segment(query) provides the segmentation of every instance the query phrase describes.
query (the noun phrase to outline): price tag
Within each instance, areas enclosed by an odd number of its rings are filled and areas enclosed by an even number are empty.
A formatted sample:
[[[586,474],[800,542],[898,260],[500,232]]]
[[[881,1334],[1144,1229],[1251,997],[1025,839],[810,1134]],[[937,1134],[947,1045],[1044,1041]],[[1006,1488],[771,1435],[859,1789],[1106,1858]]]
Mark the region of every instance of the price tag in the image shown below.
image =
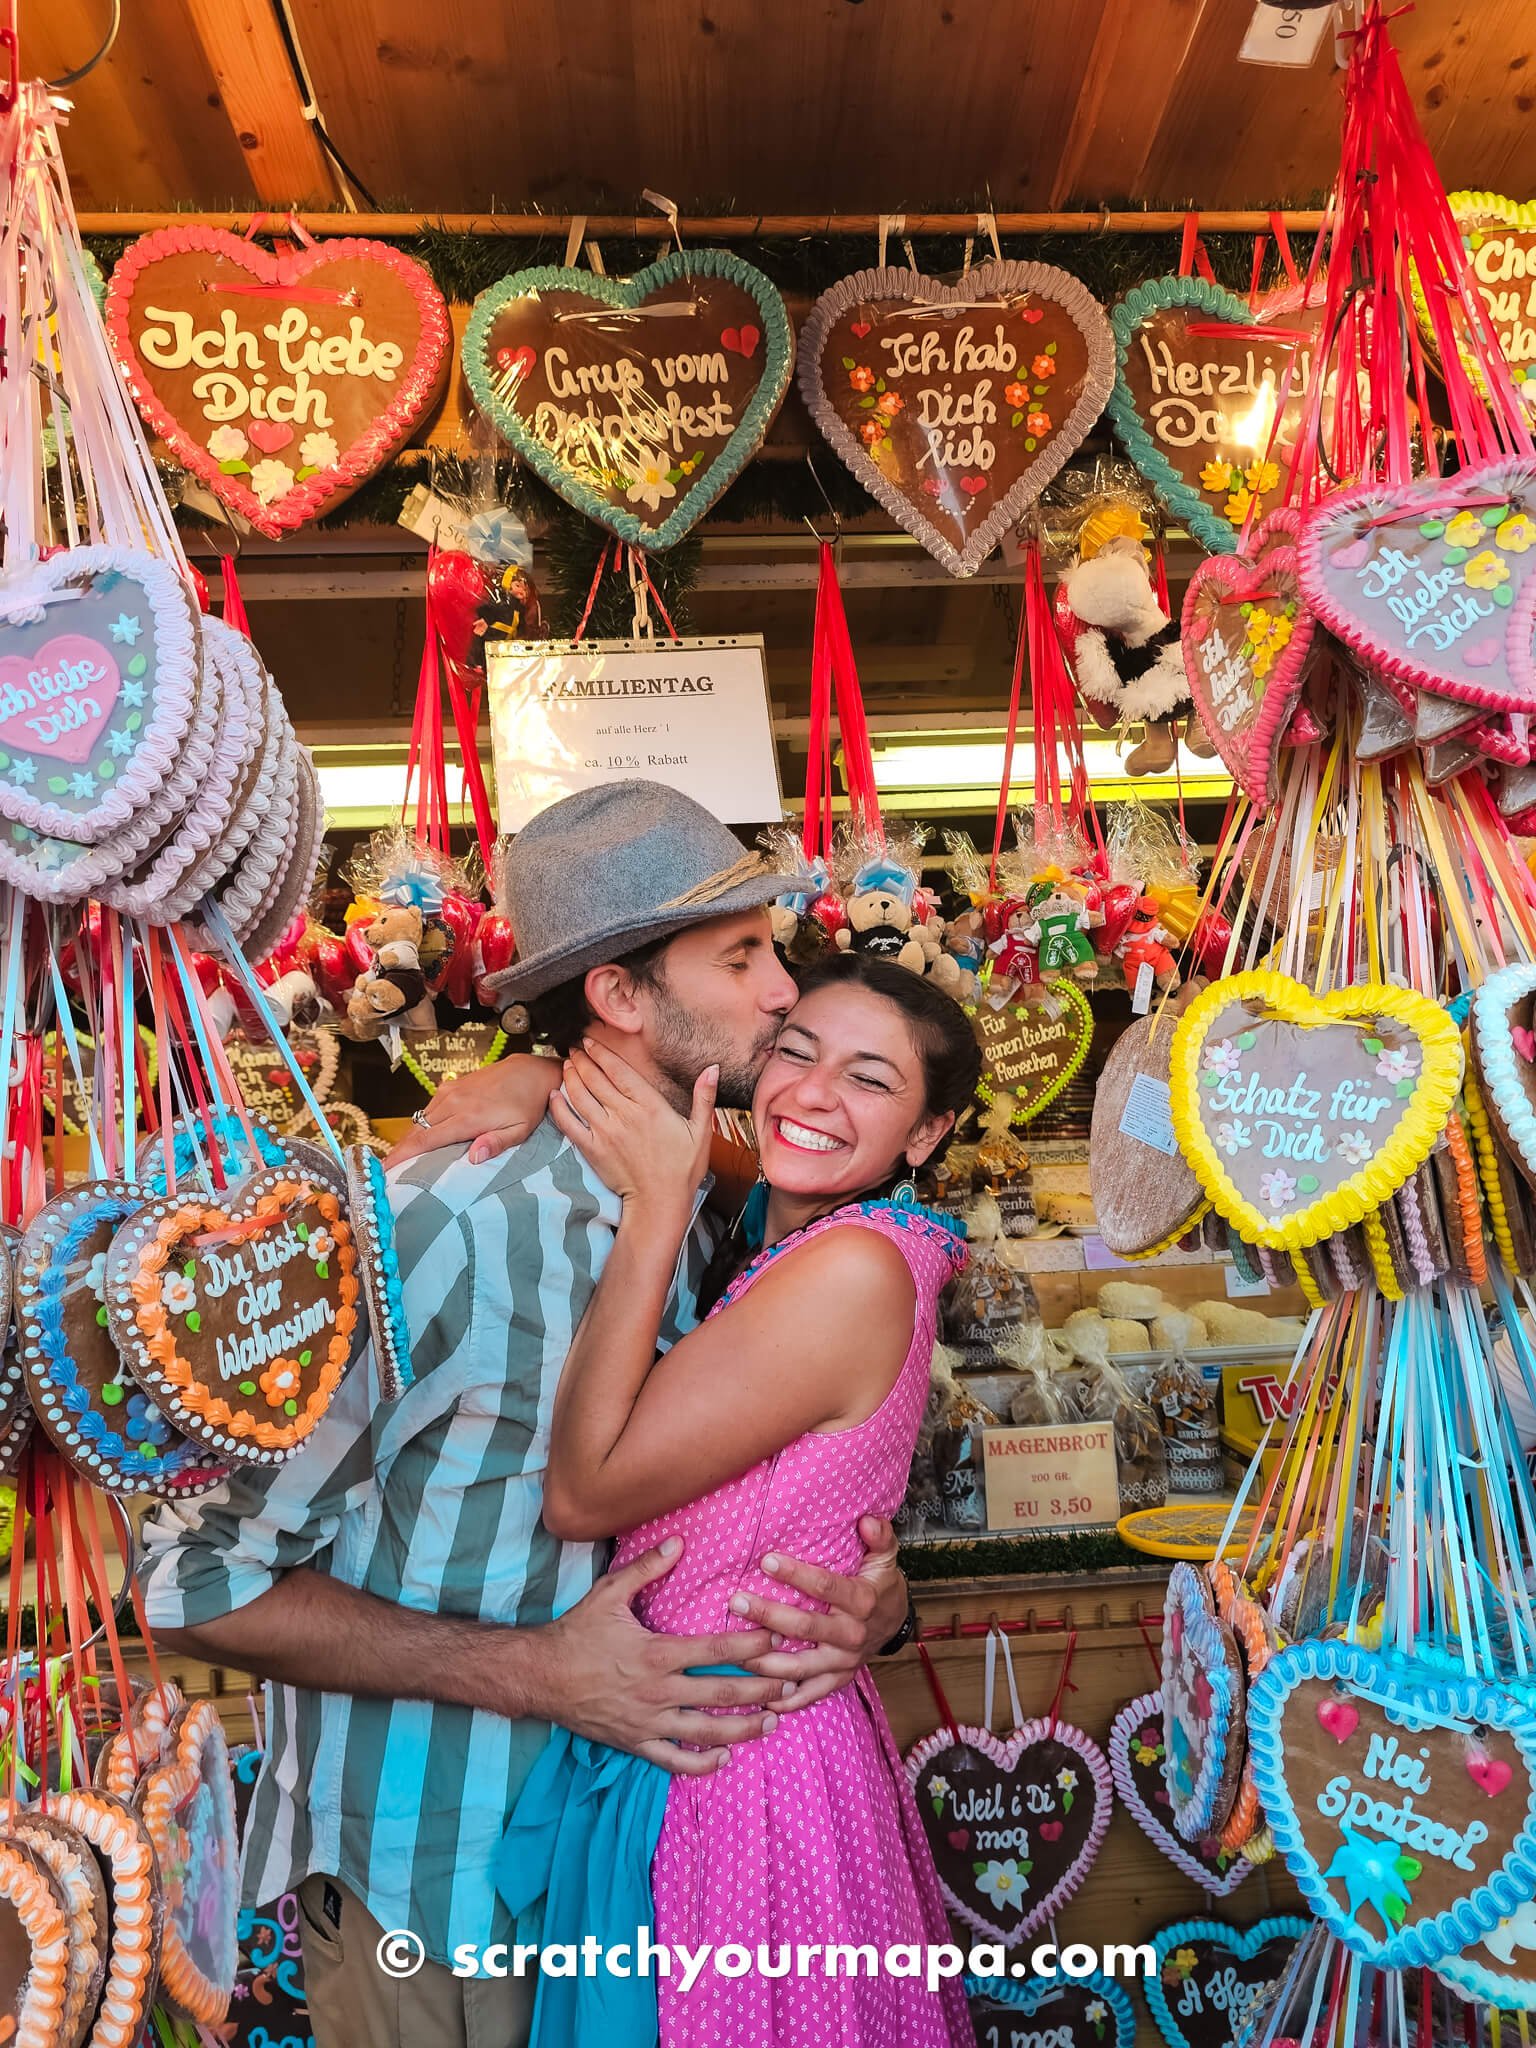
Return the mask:
[[[1310,66],[1333,21],[1333,10],[1327,6],[1290,7],[1259,0],[1239,52],[1239,61],[1263,65],[1302,68]]]
[[[1154,986],[1154,970],[1151,962],[1143,962],[1137,973],[1132,1000],[1132,1014],[1139,1016],[1147,1014],[1150,1007]]]
[[[1109,1422],[987,1429],[983,1431],[987,1525],[993,1531],[1038,1532],[1068,1528],[1113,1526],[1119,1515],[1119,1495],[1113,1427]]]
[[[1178,1145],[1171,1123],[1170,1084],[1154,1075],[1142,1072],[1134,1076],[1118,1126],[1120,1133],[1131,1137],[1168,1156],[1176,1156]]]
[[[1271,1290],[1268,1280],[1262,1275],[1252,1280],[1245,1278],[1232,1263],[1228,1263],[1224,1270],[1226,1294],[1231,1299],[1269,1295]]]

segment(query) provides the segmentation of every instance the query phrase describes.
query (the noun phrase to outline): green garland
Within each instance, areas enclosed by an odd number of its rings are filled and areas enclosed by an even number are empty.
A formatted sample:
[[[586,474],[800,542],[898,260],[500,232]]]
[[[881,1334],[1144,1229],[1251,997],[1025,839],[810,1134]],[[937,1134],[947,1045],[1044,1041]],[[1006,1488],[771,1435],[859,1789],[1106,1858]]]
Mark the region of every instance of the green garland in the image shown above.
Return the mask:
[[[1033,1537],[993,1536],[967,1540],[900,1546],[900,1565],[910,1582],[923,1582],[1025,1575],[1055,1575],[1096,1572],[1115,1567],[1132,1567],[1144,1572],[1159,1570],[1158,1561],[1129,1547],[1112,1529]]]

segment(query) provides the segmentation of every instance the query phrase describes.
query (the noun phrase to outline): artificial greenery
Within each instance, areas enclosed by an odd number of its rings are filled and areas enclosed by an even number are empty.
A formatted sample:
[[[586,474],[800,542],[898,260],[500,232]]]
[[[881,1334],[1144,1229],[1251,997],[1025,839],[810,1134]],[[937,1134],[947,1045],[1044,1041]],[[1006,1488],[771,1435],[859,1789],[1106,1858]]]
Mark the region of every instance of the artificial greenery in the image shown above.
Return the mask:
[[[1131,1567],[1146,1573],[1159,1571],[1159,1561],[1129,1547],[1112,1529],[1030,1537],[992,1537],[901,1546],[900,1565],[910,1582],[933,1581],[1027,1575],[1059,1575],[1102,1571],[1114,1567]]]

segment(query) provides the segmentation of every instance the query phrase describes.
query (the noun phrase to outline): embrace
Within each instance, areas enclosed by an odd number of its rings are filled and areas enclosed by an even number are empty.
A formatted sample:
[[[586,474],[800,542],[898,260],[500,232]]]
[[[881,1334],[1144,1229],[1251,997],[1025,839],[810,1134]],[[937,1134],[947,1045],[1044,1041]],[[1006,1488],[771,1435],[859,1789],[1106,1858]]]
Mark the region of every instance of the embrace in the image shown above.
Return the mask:
[[[700,806],[657,785],[630,781],[568,798],[539,815],[509,847],[502,885],[520,956],[499,980],[502,1000],[524,1000],[561,1060],[516,1059],[444,1090],[389,1172],[415,1380],[387,1406],[368,1350],[301,1454],[273,1472],[253,1471],[147,1525],[143,1591],[158,1640],[268,1680],[269,1745],[247,1825],[244,1896],[251,1905],[297,1890],[311,2022],[319,2048],[624,2044],[624,2048],[970,2048],[962,1989],[891,1976],[700,1972],[696,1979],[455,1975],[455,1955],[506,1942],[635,1941],[789,1952],[803,1944],[922,1945],[949,1940],[936,1874],[866,1662],[913,1629],[891,1532],[926,1400],[939,1293],[966,1256],[960,1237],[914,1202],[910,1175],[941,1150],[974,1088],[980,1059],[968,1019],[948,996],[889,961],[835,954],[793,983],[772,948],[767,905],[782,890]],[[762,1172],[746,1203],[710,1177],[715,1103],[752,1110]],[[406,1929],[426,1959],[408,1978],[380,1968],[380,1943]]]

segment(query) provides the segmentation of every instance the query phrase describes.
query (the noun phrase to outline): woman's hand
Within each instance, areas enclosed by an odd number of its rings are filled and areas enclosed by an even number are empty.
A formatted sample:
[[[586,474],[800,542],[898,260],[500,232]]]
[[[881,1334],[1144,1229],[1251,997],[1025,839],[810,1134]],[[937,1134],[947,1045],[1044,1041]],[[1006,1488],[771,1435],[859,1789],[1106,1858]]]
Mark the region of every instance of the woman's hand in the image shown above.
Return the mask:
[[[685,1230],[699,1186],[706,1177],[719,1068],[709,1067],[695,1082],[690,1115],[684,1116],[617,1052],[587,1040],[566,1062],[563,1089],[551,1098],[549,1116],[627,1208],[657,1219],[669,1216]]]
[[[391,1150],[387,1163],[391,1168],[437,1149],[468,1144],[470,1163],[486,1161],[529,1139],[545,1116],[551,1094],[561,1085],[560,1061],[516,1053],[491,1066],[449,1078],[441,1084],[425,1111],[426,1127],[414,1124]]]

